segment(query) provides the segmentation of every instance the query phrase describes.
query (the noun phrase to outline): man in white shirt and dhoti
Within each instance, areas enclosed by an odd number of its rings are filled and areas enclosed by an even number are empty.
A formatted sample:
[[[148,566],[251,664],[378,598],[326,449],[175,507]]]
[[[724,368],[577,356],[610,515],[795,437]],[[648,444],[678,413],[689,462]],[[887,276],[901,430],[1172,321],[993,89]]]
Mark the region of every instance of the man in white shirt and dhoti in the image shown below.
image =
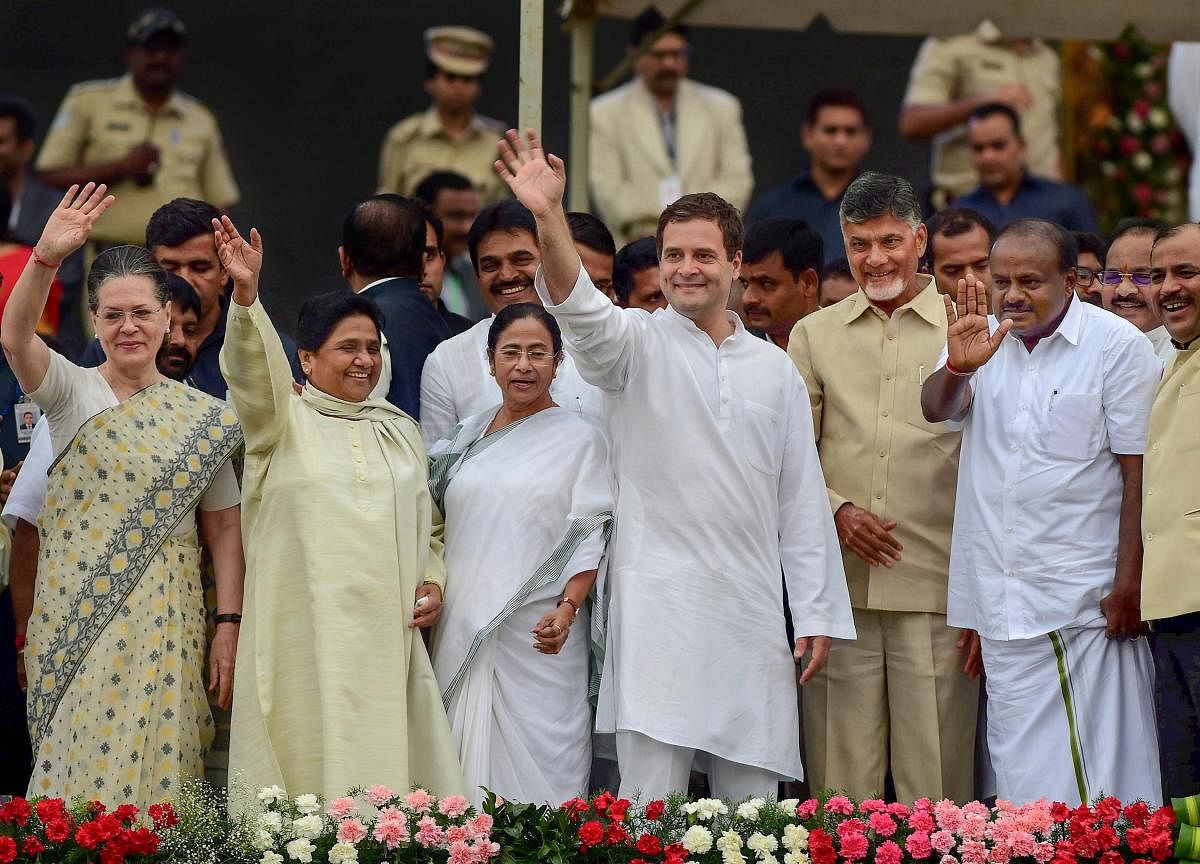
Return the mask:
[[[1075,298],[1076,241],[1063,228],[1043,220],[1022,220],[1007,227],[994,243],[991,258],[993,316],[988,316],[984,286],[972,277],[959,282],[957,305],[945,297],[949,323],[944,360],[923,386],[922,405],[926,420],[962,425],[963,435],[951,551],[948,605],[949,624],[979,631],[987,681],[989,746],[1000,798],[1020,803],[1043,797],[1074,804],[1085,803],[1102,794],[1157,803],[1161,800],[1150,652],[1141,633],[1140,594],[1142,547],[1140,536],[1142,460],[1151,405],[1160,367],[1150,343],[1131,323]]]
[[[744,228],[737,210],[712,192],[685,196],[664,211],[658,229],[662,283],[671,306],[653,313],[616,307],[591,283],[571,240],[561,201],[565,184],[563,162],[545,154],[531,131],[526,145],[511,131],[496,168],[536,219],[543,266],[535,283],[548,311],[555,315],[582,378],[602,389],[617,489],[616,527],[609,554],[610,605],[608,633],[596,731],[616,733],[622,795],[640,794],[642,801],[685,789],[694,759],[707,769],[713,794],[734,800],[775,793],[777,780],[801,777],[794,661],[812,652],[801,679],[806,682],[823,665],[833,638],[851,639],[855,634],[842,562],[814,440],[806,386],[786,354],[749,333],[726,307],[732,282],[738,276]],[[797,639],[789,647],[785,634],[781,564]]]

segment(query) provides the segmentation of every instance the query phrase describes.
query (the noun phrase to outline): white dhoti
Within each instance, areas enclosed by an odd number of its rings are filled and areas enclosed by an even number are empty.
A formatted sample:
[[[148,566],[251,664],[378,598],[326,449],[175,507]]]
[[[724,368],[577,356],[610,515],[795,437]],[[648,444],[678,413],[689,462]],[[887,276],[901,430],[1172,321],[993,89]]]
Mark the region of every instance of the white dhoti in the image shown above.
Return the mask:
[[[1143,800],[1156,805],[1162,800],[1153,696],[1153,663],[1146,640],[1110,640],[1102,627],[1064,628],[1032,639],[1005,640],[981,639],[987,678],[987,736],[999,797],[1019,804],[1043,797],[1076,806],[1102,795],[1113,795],[1124,801]]]
[[[690,773],[694,765],[707,772],[711,796],[739,803],[751,797],[775,797],[780,780],[789,779],[769,770],[734,762],[690,748],[663,743],[638,732],[617,731],[616,744],[621,772],[620,797],[643,802],[664,798],[671,792],[687,793]]]

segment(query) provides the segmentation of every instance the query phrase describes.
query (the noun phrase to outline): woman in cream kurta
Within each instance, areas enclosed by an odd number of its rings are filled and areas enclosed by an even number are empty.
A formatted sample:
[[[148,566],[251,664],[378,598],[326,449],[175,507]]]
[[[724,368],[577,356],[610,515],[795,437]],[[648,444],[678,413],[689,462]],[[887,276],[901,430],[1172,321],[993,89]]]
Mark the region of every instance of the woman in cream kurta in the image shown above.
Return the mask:
[[[445,570],[441,560],[441,519],[428,496],[425,452],[414,420],[380,399],[347,402],[309,385],[296,395],[284,350],[256,294],[262,247],[254,231],[248,244],[227,220],[217,234],[222,261],[236,282],[220,364],[246,435],[243,511],[247,567],[247,586],[230,742],[230,783],[254,789],[277,783],[293,795],[311,792],[337,797],[352,787],[382,783],[402,791],[419,784],[441,795],[462,792],[457,756],[426,647],[412,626],[416,596],[431,596],[423,608],[439,606]],[[323,343],[301,354],[333,350]]]

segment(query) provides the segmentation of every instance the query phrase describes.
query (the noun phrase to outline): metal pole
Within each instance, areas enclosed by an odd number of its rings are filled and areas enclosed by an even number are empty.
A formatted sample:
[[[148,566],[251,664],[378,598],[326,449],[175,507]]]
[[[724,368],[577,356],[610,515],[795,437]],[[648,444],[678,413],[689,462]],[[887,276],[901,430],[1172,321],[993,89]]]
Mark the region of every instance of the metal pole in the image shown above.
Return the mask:
[[[544,0],[521,0],[520,35],[518,123],[520,131],[531,128],[540,134],[542,125],[543,70],[544,38]]]
[[[569,164],[568,169],[568,206],[571,211],[589,211],[588,173],[590,126],[590,103],[593,79],[594,20],[576,19],[571,26],[571,74]]]

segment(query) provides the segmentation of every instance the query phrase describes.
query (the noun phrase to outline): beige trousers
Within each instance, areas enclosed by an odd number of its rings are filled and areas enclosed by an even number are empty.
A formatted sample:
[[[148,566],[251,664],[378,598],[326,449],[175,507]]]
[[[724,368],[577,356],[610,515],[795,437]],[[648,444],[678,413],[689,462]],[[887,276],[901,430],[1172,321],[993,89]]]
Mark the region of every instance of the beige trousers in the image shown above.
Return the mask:
[[[946,626],[945,614],[869,610],[853,609],[857,641],[835,640],[826,667],[804,687],[802,694],[806,767],[812,791],[835,790],[860,799],[883,795],[886,772],[891,771],[898,801],[909,802],[925,797],[963,802],[972,799],[979,684],[962,673],[965,657],[956,647],[960,630]]]

